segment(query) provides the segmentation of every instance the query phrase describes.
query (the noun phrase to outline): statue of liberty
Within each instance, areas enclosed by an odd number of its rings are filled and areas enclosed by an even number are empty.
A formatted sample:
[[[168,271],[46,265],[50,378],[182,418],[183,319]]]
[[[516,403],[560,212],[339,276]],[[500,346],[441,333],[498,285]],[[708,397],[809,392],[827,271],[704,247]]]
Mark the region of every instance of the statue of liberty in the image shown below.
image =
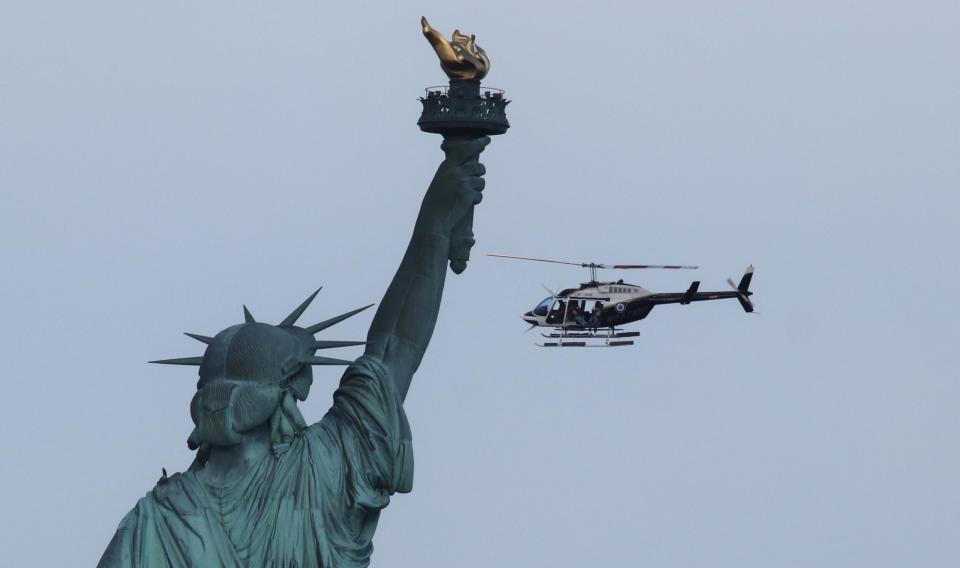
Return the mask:
[[[187,442],[197,456],[187,471],[163,477],[122,520],[98,565],[102,567],[314,567],[347,568],[368,566],[379,515],[394,493],[411,491],[413,468],[411,435],[402,404],[436,325],[454,229],[481,200],[485,169],[477,159],[490,138],[448,139],[441,146],[446,155],[427,190],[405,255],[374,317],[365,342],[317,340],[313,335],[365,308],[302,328],[296,324],[316,292],[276,326],[257,321],[244,306],[245,322],[225,329],[212,337],[189,334],[207,345],[202,356],[156,362],[199,366],[198,389],[189,407],[195,427]],[[308,396],[312,380],[312,365],[349,364],[335,393],[332,407],[318,423],[307,425],[296,404]],[[365,343],[365,353],[354,362],[315,356],[317,350]]]

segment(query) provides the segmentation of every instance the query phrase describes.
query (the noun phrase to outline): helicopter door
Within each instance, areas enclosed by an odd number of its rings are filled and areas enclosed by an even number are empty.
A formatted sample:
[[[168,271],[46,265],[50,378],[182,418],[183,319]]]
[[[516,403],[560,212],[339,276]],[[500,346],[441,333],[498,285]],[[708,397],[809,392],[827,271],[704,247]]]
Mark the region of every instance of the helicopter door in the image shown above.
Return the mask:
[[[562,325],[564,318],[566,309],[566,302],[562,300],[555,300],[553,303],[547,316],[546,323],[550,325]]]

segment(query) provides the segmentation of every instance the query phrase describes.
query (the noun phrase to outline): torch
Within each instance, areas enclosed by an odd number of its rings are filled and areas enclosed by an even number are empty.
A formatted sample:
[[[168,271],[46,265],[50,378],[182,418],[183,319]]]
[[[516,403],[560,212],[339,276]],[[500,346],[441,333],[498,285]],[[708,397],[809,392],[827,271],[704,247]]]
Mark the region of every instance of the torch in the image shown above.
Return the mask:
[[[469,140],[491,135],[504,134],[509,127],[505,111],[508,102],[501,89],[481,88],[481,80],[489,71],[490,61],[483,49],[476,45],[474,35],[467,36],[455,30],[450,40],[432,28],[425,17],[420,20],[424,35],[433,47],[449,80],[449,86],[427,87],[425,96],[420,98],[424,108],[417,124],[423,132],[441,134],[445,140]],[[454,228],[450,247],[449,260],[451,269],[458,275],[465,270],[471,249],[475,242],[472,228],[474,211],[472,207],[465,216]]]

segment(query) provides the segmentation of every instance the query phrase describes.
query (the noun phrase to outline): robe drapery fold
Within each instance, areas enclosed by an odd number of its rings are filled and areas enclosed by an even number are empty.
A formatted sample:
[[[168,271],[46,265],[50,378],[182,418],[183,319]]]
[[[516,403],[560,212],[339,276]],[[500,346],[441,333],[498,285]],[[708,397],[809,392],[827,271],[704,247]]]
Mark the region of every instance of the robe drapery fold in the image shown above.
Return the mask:
[[[401,399],[383,365],[375,358],[364,356],[347,369],[334,396],[333,405],[324,417],[297,436],[280,455],[269,455],[229,487],[212,487],[200,481],[194,470],[172,475],[149,492],[124,518],[98,565],[103,568],[124,567],[285,567],[355,568],[368,566],[373,548],[372,539],[382,509],[388,505],[391,494],[411,491],[413,472],[411,436]]]

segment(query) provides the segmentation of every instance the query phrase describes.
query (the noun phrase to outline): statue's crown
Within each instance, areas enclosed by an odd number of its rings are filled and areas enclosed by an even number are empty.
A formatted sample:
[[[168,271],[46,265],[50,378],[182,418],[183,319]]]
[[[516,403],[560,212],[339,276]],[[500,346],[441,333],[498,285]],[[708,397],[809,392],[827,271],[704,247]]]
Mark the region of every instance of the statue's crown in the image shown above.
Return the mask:
[[[281,382],[297,373],[306,365],[350,365],[352,361],[314,356],[315,350],[360,345],[366,343],[361,341],[319,341],[314,339],[314,335],[372,306],[368,305],[304,328],[296,326],[296,322],[318,293],[319,288],[276,326],[256,321],[248,309],[244,306],[245,323],[232,326],[211,337],[190,333],[185,333],[190,337],[206,344],[207,348],[202,356],[152,361],[159,364],[199,366],[199,388],[212,382],[227,381],[265,383]]]

